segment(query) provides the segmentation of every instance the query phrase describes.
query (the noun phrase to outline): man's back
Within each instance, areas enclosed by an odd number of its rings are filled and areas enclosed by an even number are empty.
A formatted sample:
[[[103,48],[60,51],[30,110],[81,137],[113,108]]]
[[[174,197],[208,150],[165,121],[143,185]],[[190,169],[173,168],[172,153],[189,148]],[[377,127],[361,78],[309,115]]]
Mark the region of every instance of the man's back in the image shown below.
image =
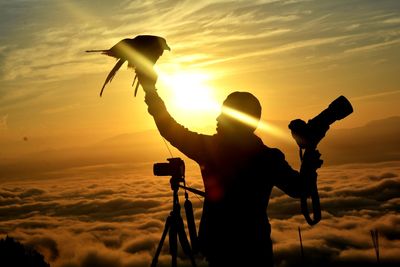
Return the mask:
[[[268,201],[273,185],[273,175],[269,176],[267,172],[273,172],[274,153],[278,152],[263,145],[260,139],[254,135],[244,136],[239,139],[227,139],[217,135],[209,137],[204,136],[205,140],[204,144],[209,152],[208,157],[199,162],[205,187],[206,195],[200,227],[199,236],[202,251],[208,257],[210,262],[227,263],[228,260],[232,260],[236,263],[250,260],[259,263],[272,261],[272,247],[270,237],[270,228],[266,212]]]

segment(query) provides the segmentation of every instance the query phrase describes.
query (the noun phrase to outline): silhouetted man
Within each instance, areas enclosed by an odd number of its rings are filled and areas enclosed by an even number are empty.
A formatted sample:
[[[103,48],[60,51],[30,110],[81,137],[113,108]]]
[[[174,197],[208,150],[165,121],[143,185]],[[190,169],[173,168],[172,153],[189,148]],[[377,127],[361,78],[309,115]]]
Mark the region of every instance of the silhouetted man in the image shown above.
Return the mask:
[[[276,186],[292,197],[307,195],[306,174],[316,170],[316,163],[319,159],[319,153],[311,154],[303,162],[300,173],[292,169],[285,160],[284,155],[280,150],[267,147],[254,133],[255,127],[246,124],[227,115],[223,111],[217,118],[217,133],[213,136],[200,134],[190,131],[179,124],[170,116],[162,100],[157,93],[155,85],[158,76],[154,73],[147,75],[139,74],[138,78],[146,93],[145,101],[161,135],[184,154],[195,161],[200,165],[206,195],[199,230],[199,238],[201,251],[205,256],[210,266],[273,266],[272,243],[270,237],[270,227],[266,211],[272,188]],[[261,116],[261,106],[256,97],[247,92],[234,92],[228,96],[222,107],[229,107],[245,113],[259,120]]]

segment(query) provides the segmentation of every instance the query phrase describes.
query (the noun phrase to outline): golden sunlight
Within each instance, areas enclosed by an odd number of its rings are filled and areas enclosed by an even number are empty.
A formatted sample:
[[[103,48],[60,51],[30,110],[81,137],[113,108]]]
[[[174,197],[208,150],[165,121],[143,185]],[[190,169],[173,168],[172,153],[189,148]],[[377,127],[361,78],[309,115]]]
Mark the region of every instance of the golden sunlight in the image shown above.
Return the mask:
[[[203,72],[197,72],[181,71],[170,74],[161,72],[159,77],[171,95],[170,103],[176,109],[178,109],[183,112],[188,116],[194,115],[194,113],[219,113],[220,106],[215,98],[214,91],[206,82],[211,79],[211,75]]]
[[[259,120],[255,118],[237,110],[229,107],[224,106],[222,109],[222,113],[251,126],[257,127],[257,130],[261,131],[266,132],[279,138],[283,140],[289,141],[291,142],[292,141],[292,137],[290,135],[279,128],[273,125],[262,120],[259,121]]]

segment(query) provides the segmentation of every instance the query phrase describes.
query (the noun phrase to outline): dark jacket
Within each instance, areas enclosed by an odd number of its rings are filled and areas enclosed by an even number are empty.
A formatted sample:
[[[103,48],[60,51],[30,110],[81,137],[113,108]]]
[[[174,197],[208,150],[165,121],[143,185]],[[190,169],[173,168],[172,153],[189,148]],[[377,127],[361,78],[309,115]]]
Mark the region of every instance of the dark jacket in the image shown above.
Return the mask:
[[[270,236],[270,227],[266,211],[272,188],[276,186],[292,197],[300,197],[304,192],[304,185],[302,176],[290,167],[280,150],[267,147],[260,138],[253,134],[229,137],[216,134],[211,136],[196,133],[188,130],[174,120],[167,111],[163,102],[156,92],[146,93],[146,101],[149,113],[153,116],[159,131],[163,137],[184,154],[195,161],[200,165],[206,195],[205,197],[199,232],[199,239],[202,251],[212,265],[237,266],[245,264],[249,267],[252,263],[272,265],[272,246]]]

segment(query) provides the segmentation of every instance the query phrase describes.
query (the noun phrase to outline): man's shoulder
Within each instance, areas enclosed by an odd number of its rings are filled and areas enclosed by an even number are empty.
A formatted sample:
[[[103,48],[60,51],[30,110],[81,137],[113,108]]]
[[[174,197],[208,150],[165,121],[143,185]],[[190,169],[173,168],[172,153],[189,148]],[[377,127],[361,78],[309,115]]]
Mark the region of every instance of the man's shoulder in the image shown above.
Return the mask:
[[[263,144],[263,149],[262,153],[264,157],[268,157],[270,159],[272,158],[276,160],[283,160],[285,159],[285,155],[284,154],[280,149],[267,146],[268,145]]]

